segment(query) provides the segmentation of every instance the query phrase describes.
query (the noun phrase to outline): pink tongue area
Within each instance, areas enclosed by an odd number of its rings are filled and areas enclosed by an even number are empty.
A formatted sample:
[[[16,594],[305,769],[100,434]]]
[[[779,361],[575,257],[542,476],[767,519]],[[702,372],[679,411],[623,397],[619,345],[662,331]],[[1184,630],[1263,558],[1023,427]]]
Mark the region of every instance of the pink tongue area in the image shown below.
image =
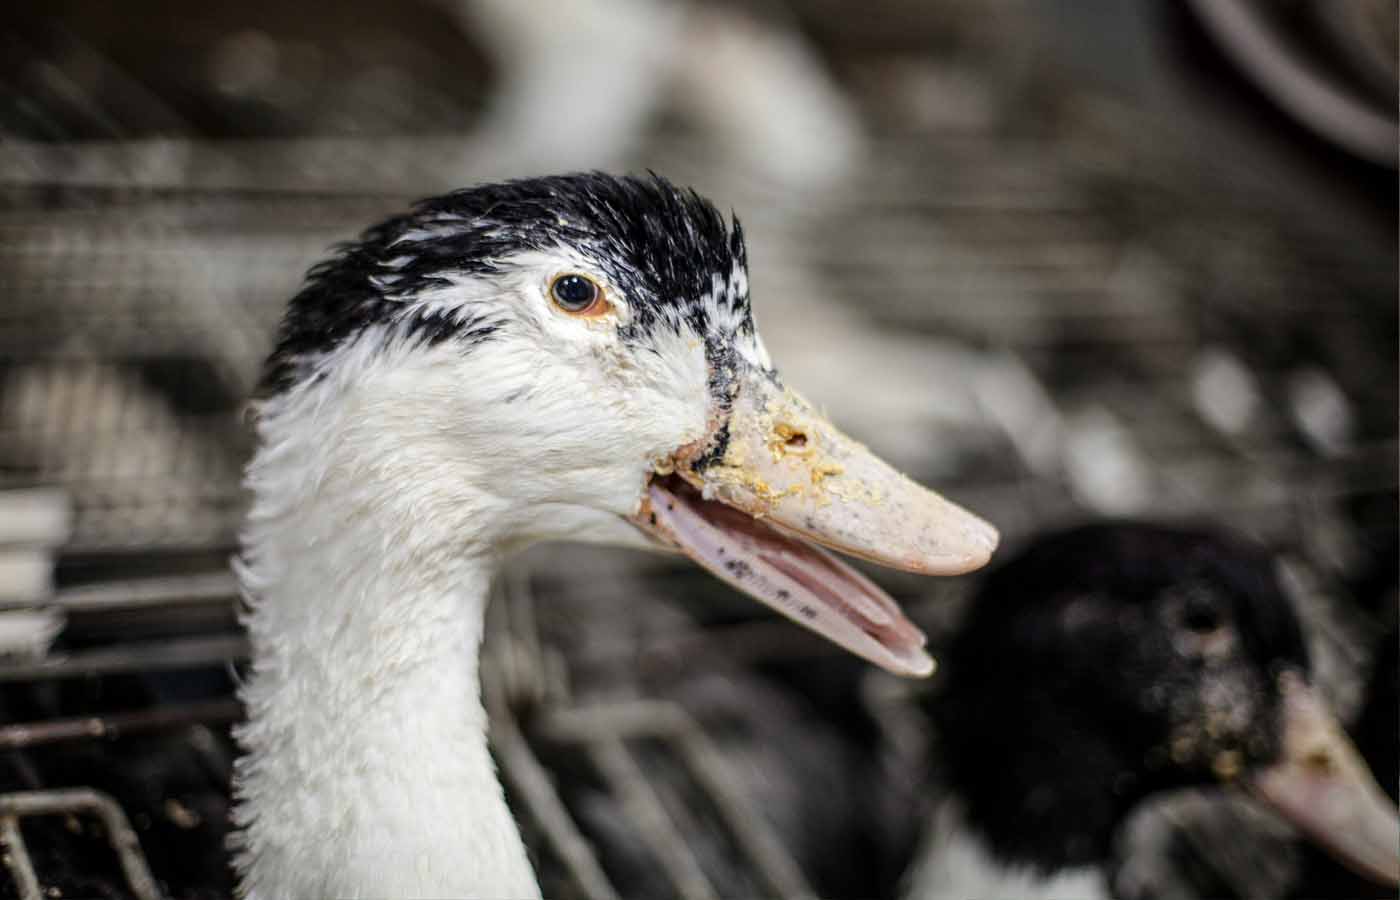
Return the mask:
[[[692,491],[672,483],[653,481],[647,489],[656,527],[697,562],[719,578],[850,651],[897,674],[921,676],[931,673],[934,663],[924,650],[925,636],[901,611],[891,598],[868,579],[826,551],[786,535],[736,509],[700,498]]]

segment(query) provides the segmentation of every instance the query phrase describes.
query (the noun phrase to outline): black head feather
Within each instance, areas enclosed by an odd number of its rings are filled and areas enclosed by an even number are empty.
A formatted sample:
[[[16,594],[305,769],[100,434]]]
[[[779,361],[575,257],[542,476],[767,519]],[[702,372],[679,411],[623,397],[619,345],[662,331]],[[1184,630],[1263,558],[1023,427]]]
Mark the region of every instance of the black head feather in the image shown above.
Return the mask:
[[[945,677],[929,709],[938,726],[948,785],[965,801],[967,819],[1003,861],[1051,869],[1104,862],[1117,824],[1133,805],[1157,789],[1208,783],[1274,760],[1279,750],[1280,674],[1288,669],[1307,676],[1309,661],[1298,619],[1276,576],[1273,561],[1263,550],[1214,532],[1118,523],[1087,526],[1040,539],[989,575],[943,659]]]
[[[735,333],[753,333],[748,300],[745,244],[738,220],[728,223],[712,204],[693,191],[681,189],[660,177],[623,177],[588,173],[518,180],[469,188],[419,202],[411,211],[369,228],[358,240],[340,246],[334,256],[311,269],[303,289],[291,300],[263,380],[264,393],[278,393],[306,377],[313,362],[374,324],[397,324],[410,336],[430,343],[453,339],[469,344],[491,338],[503,322],[487,313],[468,316],[414,304],[415,295],[449,285],[451,275],[497,276],[509,265],[513,253],[566,246],[591,259],[630,302],[634,316],[621,333],[623,340],[638,341],[659,328],[688,328],[705,338],[713,363],[720,364]],[[716,309],[723,311],[723,322],[713,321]]]

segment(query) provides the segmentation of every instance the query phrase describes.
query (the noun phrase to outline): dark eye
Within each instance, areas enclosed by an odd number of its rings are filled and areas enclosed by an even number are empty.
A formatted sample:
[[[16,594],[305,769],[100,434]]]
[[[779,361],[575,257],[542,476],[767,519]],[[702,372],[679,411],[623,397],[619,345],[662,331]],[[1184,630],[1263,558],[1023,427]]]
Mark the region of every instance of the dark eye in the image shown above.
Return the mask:
[[[581,274],[566,274],[556,277],[551,285],[550,292],[553,302],[564,311],[573,314],[598,314],[606,309],[602,289],[591,279]]]
[[[1187,605],[1183,613],[1182,624],[1189,630],[1197,634],[1206,634],[1216,631],[1221,625],[1221,619],[1217,610],[1213,607],[1204,603],[1194,602]]]

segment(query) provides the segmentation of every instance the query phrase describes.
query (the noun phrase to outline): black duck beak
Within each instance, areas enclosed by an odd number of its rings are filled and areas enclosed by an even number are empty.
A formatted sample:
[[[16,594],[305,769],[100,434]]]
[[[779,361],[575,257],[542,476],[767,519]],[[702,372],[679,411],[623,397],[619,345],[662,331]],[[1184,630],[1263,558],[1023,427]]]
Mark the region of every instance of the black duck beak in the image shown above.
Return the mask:
[[[1295,672],[1280,676],[1284,699],[1282,718],[1283,758],[1276,764],[1248,779],[1254,792],[1349,867],[1379,883],[1392,886],[1400,885],[1400,815],[1377,783],[1364,761],[1321,699]]]
[[[985,566],[998,542],[997,530],[983,520],[904,476],[839,430],[798,395],[766,373],[750,368],[739,375],[729,408],[706,440],[682,449],[666,464],[674,471],[651,481],[637,524],[681,550],[719,578],[850,651],[899,675],[926,676],[934,670],[924,636],[883,590],[816,544],[900,570],[933,575],[957,575]]]

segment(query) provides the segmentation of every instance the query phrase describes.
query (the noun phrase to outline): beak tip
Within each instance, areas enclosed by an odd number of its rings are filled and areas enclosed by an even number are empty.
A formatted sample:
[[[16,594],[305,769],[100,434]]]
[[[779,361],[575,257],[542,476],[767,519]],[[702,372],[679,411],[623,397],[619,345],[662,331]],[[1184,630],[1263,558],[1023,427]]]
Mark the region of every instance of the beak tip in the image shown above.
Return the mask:
[[[962,530],[964,538],[956,553],[950,554],[949,567],[956,569],[947,574],[965,574],[982,568],[989,563],[1000,542],[1000,536],[997,528],[977,515],[964,511],[965,519]]]
[[[986,528],[980,535],[982,542],[981,546],[969,554],[969,560],[972,564],[969,571],[982,568],[989,563],[1000,542],[999,535],[996,529],[988,524],[982,523]]]
[[[952,547],[943,546],[921,555],[907,566],[908,570],[923,574],[941,576],[953,576],[967,574],[983,568],[989,563],[999,544],[999,536],[995,528],[979,519],[975,523],[979,527],[971,528],[965,540]]]
[[[1000,537],[999,530],[992,524],[979,517],[973,516],[978,533],[986,548],[984,562],[988,561],[1000,543]]]
[[[898,667],[884,666],[895,674],[906,677],[917,678],[928,678],[937,670],[937,661],[922,648],[915,650],[909,651],[905,659],[901,660]]]

